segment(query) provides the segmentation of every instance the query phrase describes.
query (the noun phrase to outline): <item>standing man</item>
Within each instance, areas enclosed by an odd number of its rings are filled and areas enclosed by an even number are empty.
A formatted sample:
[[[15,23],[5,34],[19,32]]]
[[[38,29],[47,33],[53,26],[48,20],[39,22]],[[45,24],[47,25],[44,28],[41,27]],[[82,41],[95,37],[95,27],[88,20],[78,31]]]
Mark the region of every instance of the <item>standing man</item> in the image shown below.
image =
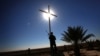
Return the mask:
[[[49,36],[50,44],[51,52],[52,50],[54,54],[54,52],[57,53],[57,49],[55,39],[56,41],[56,37],[52,34],[54,33],[52,31]]]

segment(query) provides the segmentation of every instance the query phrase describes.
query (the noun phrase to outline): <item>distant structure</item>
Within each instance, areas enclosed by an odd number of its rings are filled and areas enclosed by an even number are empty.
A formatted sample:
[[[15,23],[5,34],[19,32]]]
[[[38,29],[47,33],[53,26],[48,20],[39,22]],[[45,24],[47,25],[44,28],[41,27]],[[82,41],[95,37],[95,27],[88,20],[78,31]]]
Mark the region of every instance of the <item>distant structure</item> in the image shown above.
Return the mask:
[[[32,55],[31,54],[30,48],[28,48],[28,56]]]
[[[51,25],[50,16],[48,17],[49,21],[49,34],[50,44],[51,52],[51,56],[55,56],[55,52],[57,52],[53,50],[56,49],[57,51],[56,46],[55,39],[56,41],[56,39],[54,35],[53,36],[53,32],[51,32]],[[48,4],[48,12],[44,11],[45,10],[40,10],[40,11],[51,15],[57,17],[55,14],[51,14],[50,11],[50,6]],[[56,47],[53,47],[54,46]]]

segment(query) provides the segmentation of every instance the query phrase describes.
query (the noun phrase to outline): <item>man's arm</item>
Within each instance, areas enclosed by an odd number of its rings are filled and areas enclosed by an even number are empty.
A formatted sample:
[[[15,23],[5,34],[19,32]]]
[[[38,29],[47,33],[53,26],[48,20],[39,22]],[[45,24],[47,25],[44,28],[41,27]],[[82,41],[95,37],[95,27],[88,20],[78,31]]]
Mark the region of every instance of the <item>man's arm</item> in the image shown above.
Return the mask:
[[[54,35],[54,37],[56,41],[56,37]]]

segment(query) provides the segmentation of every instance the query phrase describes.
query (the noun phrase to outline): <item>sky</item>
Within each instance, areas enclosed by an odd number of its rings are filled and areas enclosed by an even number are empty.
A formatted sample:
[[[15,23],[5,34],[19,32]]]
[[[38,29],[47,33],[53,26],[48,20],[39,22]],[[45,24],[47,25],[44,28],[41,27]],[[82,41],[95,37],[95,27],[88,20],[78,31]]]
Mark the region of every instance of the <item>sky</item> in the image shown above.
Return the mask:
[[[55,13],[58,17],[54,17],[53,21],[52,19],[51,22],[51,28],[53,32],[56,37],[56,42],[57,46],[69,44],[67,43],[62,41],[61,39],[63,31],[66,31],[68,26],[83,26],[84,29],[88,29],[87,35],[88,33],[92,33],[97,37],[93,37],[90,39],[100,39],[100,6],[100,1],[98,0],[0,0],[0,52],[8,51],[23,50],[27,50],[29,48],[34,49],[39,48],[43,48],[51,46],[49,45],[48,32],[49,32],[48,25],[48,21],[43,18],[43,13],[39,11],[39,9],[43,10],[47,9],[48,5],[50,5],[50,7]]]

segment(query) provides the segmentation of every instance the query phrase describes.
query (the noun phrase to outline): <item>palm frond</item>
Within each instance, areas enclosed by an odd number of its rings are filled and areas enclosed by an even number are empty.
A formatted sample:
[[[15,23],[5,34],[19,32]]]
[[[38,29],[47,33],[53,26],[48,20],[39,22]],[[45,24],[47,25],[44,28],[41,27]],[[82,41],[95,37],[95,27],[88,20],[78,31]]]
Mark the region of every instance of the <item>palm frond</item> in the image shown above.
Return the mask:
[[[66,34],[62,34],[63,36],[61,40],[67,42],[71,42],[71,40]]]
[[[81,41],[82,42],[93,36],[94,38],[94,35],[92,34],[87,34],[86,36],[87,28],[85,31],[82,26],[80,26],[74,27],[76,26],[73,27],[69,26],[66,32],[65,30],[64,33],[61,35],[63,35],[62,40],[64,41],[71,42],[69,41],[73,42],[77,42],[75,41],[80,42]]]
[[[82,40],[82,42],[90,38],[90,37],[94,37],[96,35],[92,34],[89,34],[85,36]]]
[[[83,30],[81,37],[84,37],[87,31],[87,28],[84,32]]]

